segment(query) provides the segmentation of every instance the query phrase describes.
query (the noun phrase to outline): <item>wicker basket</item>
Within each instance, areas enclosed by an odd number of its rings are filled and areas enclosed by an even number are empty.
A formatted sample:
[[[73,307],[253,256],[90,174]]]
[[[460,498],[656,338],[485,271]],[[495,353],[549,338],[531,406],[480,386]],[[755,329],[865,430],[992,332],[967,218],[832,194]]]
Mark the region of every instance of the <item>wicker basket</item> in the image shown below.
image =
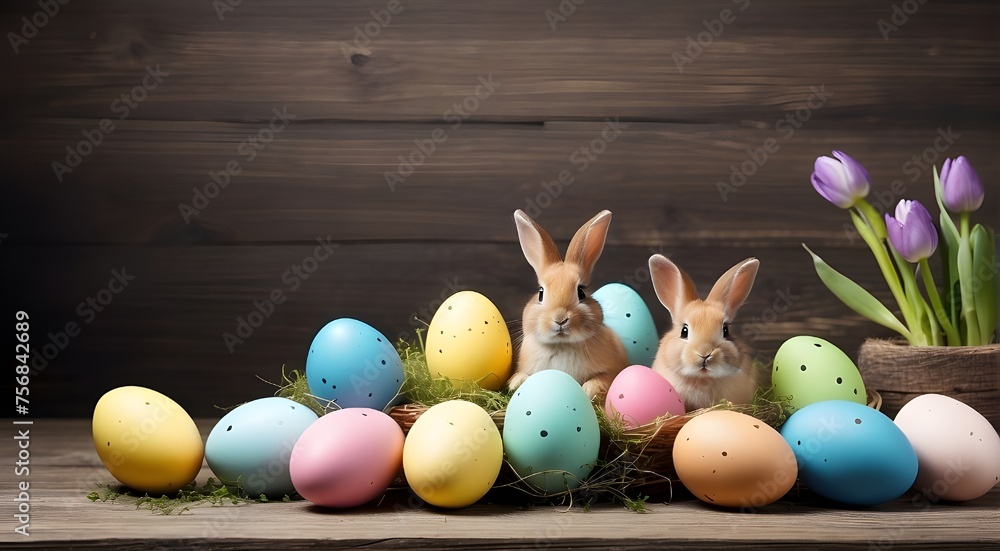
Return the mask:
[[[782,418],[781,406],[777,404],[760,405],[731,405],[700,409],[683,415],[662,418],[650,423],[623,431],[620,438],[612,439],[603,434],[601,459],[625,458],[633,463],[638,474],[629,488],[651,493],[667,487],[670,479],[676,478],[672,457],[673,444],[681,428],[690,420],[697,416],[713,410],[726,409],[752,415],[773,426],[777,426]],[[419,417],[429,407],[415,404],[407,404],[392,408],[389,413],[406,434]],[[878,410],[882,407],[882,398],[876,390],[868,389],[868,406]],[[493,412],[492,417],[498,428],[502,433],[505,411]],[[502,470],[501,477],[510,476],[514,474]]]

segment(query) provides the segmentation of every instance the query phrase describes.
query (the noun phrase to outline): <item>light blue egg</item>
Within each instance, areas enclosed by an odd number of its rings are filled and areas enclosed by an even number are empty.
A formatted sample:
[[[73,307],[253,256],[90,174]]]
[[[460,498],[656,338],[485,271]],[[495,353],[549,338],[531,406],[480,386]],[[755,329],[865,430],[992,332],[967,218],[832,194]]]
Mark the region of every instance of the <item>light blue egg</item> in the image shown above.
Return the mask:
[[[404,374],[402,363],[398,354],[388,339],[377,330],[363,322],[348,318],[341,318],[330,322],[319,331],[311,343],[306,363],[306,377],[312,394],[324,401],[331,401],[342,408],[361,406],[382,411],[396,398],[403,382]]]
[[[516,473],[537,489],[547,494],[554,494],[578,487],[594,468],[600,447],[600,430],[593,406],[580,385],[567,373],[555,370],[545,370],[532,375],[515,391],[506,410],[502,439],[505,455]]]
[[[870,506],[890,501],[902,496],[912,485],[917,475],[918,464],[916,454],[903,432],[884,414],[865,405],[843,400],[830,400],[807,405],[791,415],[781,428],[781,434],[792,448],[797,460],[800,478],[805,485],[823,497],[846,504]]]
[[[205,457],[213,473],[223,482],[232,485],[237,485],[249,495],[255,497],[262,494],[272,497],[281,497],[294,491],[289,472],[289,463],[293,447],[301,434],[319,417],[308,408],[289,399],[278,397],[269,397],[252,401],[235,408],[224,416],[211,431],[205,446]]]
[[[629,286],[619,283],[609,283],[596,290],[591,296],[601,305],[604,315],[604,323],[620,337],[627,351],[629,364],[651,366],[657,351],[659,336],[651,314],[641,296]]]

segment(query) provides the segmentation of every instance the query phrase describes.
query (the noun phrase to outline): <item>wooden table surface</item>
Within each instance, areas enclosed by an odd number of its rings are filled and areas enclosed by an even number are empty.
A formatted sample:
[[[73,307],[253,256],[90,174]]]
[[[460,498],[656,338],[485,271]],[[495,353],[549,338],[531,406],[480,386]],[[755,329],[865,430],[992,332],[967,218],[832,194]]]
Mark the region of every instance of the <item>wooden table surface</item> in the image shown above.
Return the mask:
[[[409,507],[407,490],[392,491],[381,503],[346,511],[323,510],[304,501],[194,508],[180,515],[158,515],[126,503],[92,502],[85,497],[100,482],[114,482],[94,453],[88,419],[40,420],[30,427],[30,537],[15,534],[9,519],[0,538],[0,548],[18,548],[215,549],[252,548],[312,549],[361,548],[456,548],[479,549],[520,548],[660,548],[668,545],[708,549],[758,548],[825,549],[939,549],[952,546],[964,549],[1000,549],[1000,488],[973,502],[960,504],[914,505],[911,494],[895,502],[868,509],[842,508],[795,490],[783,500],[752,514],[715,509],[685,495],[650,503],[648,514],[635,513],[613,504],[590,507],[517,506],[486,503],[455,511]],[[15,484],[13,468],[0,471],[3,518],[11,519]],[[8,457],[17,457],[12,439],[5,439]],[[205,466],[197,479],[202,482],[212,475]],[[214,421],[199,421],[204,434]]]

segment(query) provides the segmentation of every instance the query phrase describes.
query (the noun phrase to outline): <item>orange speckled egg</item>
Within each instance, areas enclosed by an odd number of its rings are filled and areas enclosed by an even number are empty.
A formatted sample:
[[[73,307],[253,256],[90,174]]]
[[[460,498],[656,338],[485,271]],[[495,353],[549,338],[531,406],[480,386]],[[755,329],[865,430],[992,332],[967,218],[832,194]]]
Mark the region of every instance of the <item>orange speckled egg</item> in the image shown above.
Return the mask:
[[[769,504],[783,497],[793,486],[798,474],[796,459],[791,448],[778,432],[762,421],[751,416],[733,411],[716,410],[699,415],[687,422],[678,433],[673,450],[673,462],[679,478],[686,488],[699,499],[714,505],[752,511]]]

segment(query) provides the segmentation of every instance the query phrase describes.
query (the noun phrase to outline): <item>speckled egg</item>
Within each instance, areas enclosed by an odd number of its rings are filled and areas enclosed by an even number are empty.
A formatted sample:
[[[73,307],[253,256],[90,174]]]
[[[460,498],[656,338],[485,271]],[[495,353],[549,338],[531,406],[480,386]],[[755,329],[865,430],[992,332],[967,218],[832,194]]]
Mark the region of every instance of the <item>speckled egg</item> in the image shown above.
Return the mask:
[[[786,442],[777,431],[759,419],[735,411],[717,410],[700,414],[686,423],[677,434],[672,453],[674,466],[682,483],[697,498],[709,504],[751,511],[774,502],[784,496],[795,483],[798,471],[795,456]]]
[[[638,365],[651,366],[658,347],[659,336],[651,314],[641,296],[629,286],[619,283],[609,283],[596,290],[591,297],[601,305],[604,316],[604,324],[614,331],[622,341],[628,354],[629,363]]]
[[[610,418],[620,417],[623,424],[627,427],[634,427],[646,424],[664,415],[683,415],[685,411],[684,403],[673,387],[664,377],[647,367],[640,365],[632,365],[618,374],[609,388],[605,403],[605,411]]]
[[[485,296],[473,291],[459,291],[445,300],[434,315],[429,325],[426,343],[426,357],[428,368],[433,376],[477,382],[484,389],[497,390],[505,383],[511,374],[512,356],[512,345],[507,325],[496,306]]]
[[[294,445],[302,433],[319,417],[308,408],[287,398],[269,397],[248,402],[230,411],[215,425],[206,442],[205,457],[214,474],[226,484],[237,485],[250,496],[263,494],[270,497],[280,497],[295,492],[289,472],[289,462]]]
[[[329,401],[343,408],[364,407],[382,410],[396,398],[404,380],[403,366],[398,354],[387,338],[374,328],[363,322],[348,318],[341,318],[328,323],[317,333],[310,346],[306,362],[306,375],[311,393],[323,401]]]
[[[519,476],[543,493],[554,494],[578,487],[594,468],[600,448],[600,433],[596,414],[583,388],[569,375],[559,370],[544,370],[532,375],[515,391],[506,410],[503,432],[503,447],[508,461]]]
[[[1000,436],[985,417],[966,404],[953,398],[937,394],[926,394],[914,398],[901,408],[894,421],[906,436],[916,452],[919,466],[914,487],[929,497],[957,501],[967,501],[982,497],[1000,482]]]
[[[772,371],[772,381],[776,395],[789,397],[790,401],[788,413],[793,413],[809,404],[829,400],[845,400],[863,405],[867,403],[866,389],[860,373],[852,360],[843,352],[833,344],[821,338],[809,336],[798,336],[787,340],[779,348],[775,356]]]

